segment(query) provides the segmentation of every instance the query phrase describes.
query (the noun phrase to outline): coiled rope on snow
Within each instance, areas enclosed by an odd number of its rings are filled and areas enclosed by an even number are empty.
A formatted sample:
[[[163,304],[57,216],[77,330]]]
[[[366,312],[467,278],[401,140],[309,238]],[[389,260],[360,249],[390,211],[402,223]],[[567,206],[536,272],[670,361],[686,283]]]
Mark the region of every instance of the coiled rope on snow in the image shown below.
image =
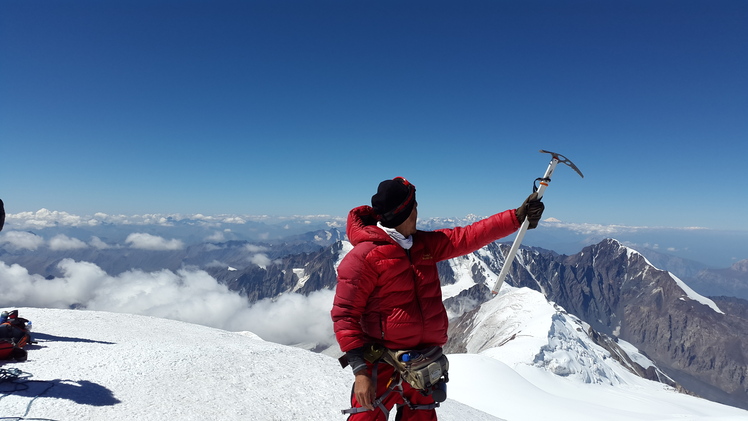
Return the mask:
[[[56,421],[56,420],[45,418],[26,418],[35,400],[49,391],[54,386],[54,382],[29,380],[32,376],[32,374],[21,370],[17,368],[4,369],[0,368],[0,384],[4,384],[8,383],[13,386],[8,390],[0,390],[0,400],[17,392],[29,390],[29,382],[42,383],[49,383],[46,388],[31,399],[27,405],[25,413],[21,416],[17,417],[0,417],[0,421]]]

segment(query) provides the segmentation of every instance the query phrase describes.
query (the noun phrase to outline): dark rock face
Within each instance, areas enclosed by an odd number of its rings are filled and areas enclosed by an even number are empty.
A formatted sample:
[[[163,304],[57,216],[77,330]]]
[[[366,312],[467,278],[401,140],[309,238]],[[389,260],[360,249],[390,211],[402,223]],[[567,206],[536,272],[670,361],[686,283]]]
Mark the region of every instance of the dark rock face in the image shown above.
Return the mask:
[[[443,348],[445,353],[467,353],[466,343],[474,327],[474,315],[479,310],[480,304],[488,300],[492,295],[490,289],[484,285],[478,284],[465,291],[458,296],[444,301],[448,311],[454,311],[457,306],[462,310],[468,310],[461,313],[461,316],[450,321],[448,331],[448,341]],[[478,300],[469,311],[463,304],[466,297],[471,297]]]
[[[690,298],[676,279],[667,272],[656,269],[641,255],[625,247],[615,240],[606,240],[571,256],[551,256],[523,251],[525,266],[516,265],[510,273],[512,285],[524,286],[544,292],[547,298],[588,323],[598,332],[622,338],[636,346],[677,382],[698,395],[741,408],[748,408],[748,325],[742,313],[735,314],[739,305],[732,305],[732,314],[718,312],[709,306]]]
[[[625,350],[620,347],[615,339],[609,336],[595,331],[591,326],[586,333],[595,343],[608,351],[612,357],[622,365],[632,372],[643,378],[658,382],[667,384],[677,389],[682,392],[687,392],[682,387],[666,375],[655,366],[644,367],[631,359]]]
[[[324,289],[334,289],[337,282],[335,265],[342,247],[341,241],[315,251],[286,255],[275,259],[265,267],[251,265],[240,270],[230,271],[225,268],[215,268],[207,270],[211,275],[230,289],[237,292],[246,297],[250,303],[267,298],[273,298],[283,293],[294,291],[306,295],[312,292]],[[306,278],[299,288],[300,276],[298,271],[303,270],[302,276]]]
[[[710,297],[719,307],[723,311],[732,317],[742,318],[747,325],[748,323],[748,300],[732,297],[727,297],[722,296],[718,297]]]
[[[482,283],[478,283],[472,287],[463,291],[456,296],[444,300],[444,304],[449,314],[461,315],[475,310],[483,303],[491,299],[493,296],[489,288]],[[460,331],[458,328],[455,333]],[[453,327],[450,323],[450,329]],[[453,335],[449,335],[450,339]]]

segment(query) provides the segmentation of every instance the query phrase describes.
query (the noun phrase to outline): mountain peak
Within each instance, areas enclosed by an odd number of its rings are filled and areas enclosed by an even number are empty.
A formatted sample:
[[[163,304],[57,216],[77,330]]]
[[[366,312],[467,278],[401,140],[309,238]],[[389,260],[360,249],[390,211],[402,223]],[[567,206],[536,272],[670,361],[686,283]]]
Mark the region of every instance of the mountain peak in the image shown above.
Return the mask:
[[[748,259],[744,259],[737,262],[732,265],[731,268],[733,270],[742,273],[748,273]]]

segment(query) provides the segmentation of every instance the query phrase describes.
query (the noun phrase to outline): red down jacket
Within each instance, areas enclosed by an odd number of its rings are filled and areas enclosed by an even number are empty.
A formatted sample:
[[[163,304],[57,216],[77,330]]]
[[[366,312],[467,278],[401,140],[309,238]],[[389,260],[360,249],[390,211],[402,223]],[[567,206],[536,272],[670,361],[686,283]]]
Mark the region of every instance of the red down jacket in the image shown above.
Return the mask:
[[[344,258],[338,268],[338,284],[331,314],[337,340],[343,353],[370,343],[379,343],[391,349],[409,349],[428,346],[443,346],[447,340],[448,317],[442,301],[441,289],[436,262],[470,253],[517,230],[519,226],[514,210],[505,211],[465,227],[438,230],[433,232],[419,231],[413,235],[413,245],[408,252],[376,226],[372,207],[362,206],[350,211],[347,223],[347,235],[354,248]]]

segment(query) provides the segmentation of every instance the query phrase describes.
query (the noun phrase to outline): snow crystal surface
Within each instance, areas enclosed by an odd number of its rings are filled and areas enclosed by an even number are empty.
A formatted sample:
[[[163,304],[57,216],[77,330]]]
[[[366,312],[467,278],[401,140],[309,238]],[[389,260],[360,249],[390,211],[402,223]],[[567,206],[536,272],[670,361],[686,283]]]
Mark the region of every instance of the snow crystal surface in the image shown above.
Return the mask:
[[[334,357],[263,341],[251,332],[232,332],[166,319],[95,311],[21,308],[20,315],[33,321],[35,344],[28,346],[28,361],[21,363],[3,361],[0,369],[20,368],[29,379],[0,383],[0,417],[15,419],[88,420],[124,421],[135,420],[299,420],[342,421],[347,418],[339,411],[347,407],[353,377],[348,369],[342,369]],[[485,333],[472,344],[481,354],[450,354],[449,398],[437,411],[440,421],[515,421],[654,420],[729,421],[748,420],[748,412],[679,393],[661,384],[641,379],[620,368],[615,374],[621,378],[619,383],[587,382],[570,373],[561,377],[535,361],[549,346],[548,334],[554,322],[556,331],[574,326],[574,322],[565,324],[559,313],[534,290],[506,288],[479,311],[483,330],[496,328],[497,336]],[[588,368],[601,364],[593,355],[600,350],[592,350]],[[566,335],[576,342],[572,328]],[[575,353],[566,345],[570,360]]]
[[[31,377],[22,382],[0,382],[0,417],[63,420],[104,420],[108,421],[153,420],[309,420],[330,421],[347,419],[340,411],[348,406],[353,377],[349,369],[342,369],[335,358],[300,349],[263,341],[249,332],[232,332],[176,321],[150,317],[91,311],[21,308],[20,315],[33,321],[36,344],[28,346],[28,361],[21,363],[2,361],[1,369],[18,368]],[[461,420],[494,421],[499,419],[450,399],[439,408],[440,420]]]
[[[724,314],[719,308],[712,300],[697,293],[692,289],[684,282],[672,273],[668,273],[672,278],[684,292],[689,299],[696,301],[700,303],[709,306],[713,310],[718,313]]]
[[[484,278],[482,282],[490,288],[494,286],[499,276],[489,269],[488,265],[474,254],[467,255],[448,260],[456,279],[454,284],[442,286],[442,297],[445,299],[453,297],[475,285],[474,275],[474,270],[478,270]],[[478,251],[485,251],[485,248]]]
[[[468,354],[450,355],[450,398],[504,419],[513,421],[532,420],[572,421],[589,420],[748,420],[748,412],[679,393],[667,385],[643,379],[635,375],[616,362],[606,350],[593,343],[585,333],[587,326],[577,318],[545,300],[541,293],[527,288],[515,288],[505,284],[496,298],[482,305],[473,316],[474,323],[467,344]],[[652,363],[630,344],[622,343],[630,357],[646,367]]]

